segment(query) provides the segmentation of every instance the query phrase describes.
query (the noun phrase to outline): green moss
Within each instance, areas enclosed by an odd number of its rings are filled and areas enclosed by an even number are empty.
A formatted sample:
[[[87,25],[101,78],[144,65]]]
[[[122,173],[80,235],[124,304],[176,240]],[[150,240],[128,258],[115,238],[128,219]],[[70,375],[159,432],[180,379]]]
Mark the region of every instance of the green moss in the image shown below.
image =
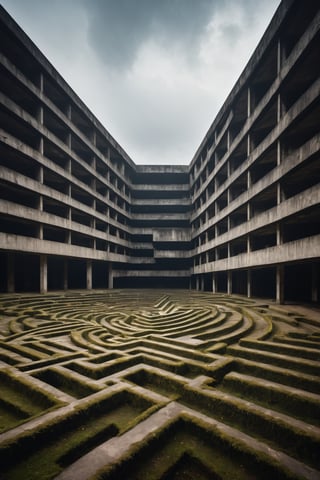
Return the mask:
[[[57,369],[53,368],[41,371],[33,375],[37,378],[41,379],[41,380],[50,384],[68,394],[77,398],[81,398],[96,392],[102,389],[98,386],[91,385],[83,380],[76,378],[72,377],[71,371],[68,375],[68,371],[62,372]]]
[[[240,480],[266,480],[270,478],[284,479],[293,478],[285,472],[280,472],[277,465],[268,462],[266,458],[257,458],[254,452],[249,452],[243,449],[243,445],[231,438],[209,428],[205,423],[185,415],[180,418],[169,422],[154,434],[149,436],[138,447],[134,446],[117,463],[104,468],[97,473],[92,480],[115,480],[121,478],[128,480],[139,480],[143,478],[150,480],[168,479],[184,480],[189,478],[203,480],[227,479]],[[192,477],[178,476],[187,471],[192,473]]]
[[[78,408],[52,419],[46,423],[33,430],[26,431],[16,438],[14,442],[3,446],[1,458],[6,480],[10,480],[18,478],[29,478],[35,480],[49,479],[58,474],[62,467],[83,455],[93,448],[119,432],[123,432],[153,412],[157,407],[147,398],[128,391],[122,391],[96,399],[89,399],[78,404]],[[32,477],[21,476],[24,472],[34,472]]]
[[[203,480],[221,478],[287,478],[280,465],[272,464],[263,456],[247,451],[246,446],[217,430],[208,427],[212,418],[263,441],[266,449],[272,447],[311,465],[317,465],[317,437],[295,427],[293,418],[299,418],[314,424],[313,416],[319,409],[314,407],[312,401],[304,403],[304,395],[291,396],[283,391],[280,396],[240,381],[239,385],[220,383],[228,372],[235,371],[318,393],[320,386],[316,361],[318,353],[304,349],[316,350],[319,339],[320,324],[315,319],[288,313],[285,309],[237,296],[193,292],[139,291],[72,292],[48,295],[7,295],[0,298],[0,312],[9,317],[4,319],[0,358],[8,364],[16,365],[0,383],[0,400],[1,427],[7,430],[26,421],[37,418],[39,426],[16,435],[11,442],[3,443],[2,456],[10,478],[42,479],[57,475],[62,468],[112,435],[129,431],[162,406],[135,394],[107,395],[110,387],[115,389],[123,369],[123,380],[167,396],[166,402],[177,399],[194,410],[205,414],[208,420],[201,423],[189,418],[150,437],[125,454],[118,466],[102,475],[108,478],[159,478],[163,480],[193,479]],[[62,405],[31,381],[27,381],[27,372],[68,394],[83,399],[75,402],[50,420],[48,415],[40,416]],[[262,405],[287,414],[287,422],[265,415]],[[127,376],[127,369],[141,363],[146,364],[144,376]],[[278,352],[286,357],[281,363],[277,355],[270,355],[268,343],[280,344]],[[201,375],[209,378],[198,387],[189,388],[189,380]],[[246,348],[227,348],[226,343],[241,341]],[[147,367],[162,369],[162,374],[150,372]],[[102,392],[94,393],[101,388],[89,379],[100,380]],[[185,377],[185,382],[174,378],[172,373]],[[192,345],[191,338],[203,342]],[[89,380],[82,379],[75,372],[85,375]],[[61,372],[54,365],[63,363]],[[268,473],[260,475],[266,464]],[[240,360],[240,354],[252,360]],[[232,468],[228,466],[229,458],[234,462]],[[222,398],[221,390],[230,394]],[[129,387],[134,391],[142,391],[135,387]],[[219,363],[224,357],[228,363]]]
[[[177,399],[181,395],[184,385],[184,383],[164,375],[162,375],[151,370],[142,369],[134,374],[127,375],[125,378],[130,381],[147,389],[149,389],[155,392],[168,397],[172,399]]]

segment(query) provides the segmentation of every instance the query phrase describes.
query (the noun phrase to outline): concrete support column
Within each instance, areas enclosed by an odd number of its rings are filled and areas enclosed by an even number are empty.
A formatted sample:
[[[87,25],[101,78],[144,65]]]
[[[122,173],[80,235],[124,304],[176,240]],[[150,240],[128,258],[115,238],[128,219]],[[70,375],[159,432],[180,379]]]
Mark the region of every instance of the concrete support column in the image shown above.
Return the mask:
[[[278,123],[281,119],[283,114],[283,107],[282,100],[280,94],[278,94],[277,97],[277,121]]]
[[[94,129],[91,134],[91,141],[94,146],[96,146],[96,132]]]
[[[40,166],[38,171],[37,174],[37,179],[39,183],[43,184],[44,176],[43,168],[44,167]],[[42,141],[41,143],[43,143]]]
[[[248,234],[247,237],[247,253],[249,254],[251,251],[251,247],[250,234]]]
[[[319,292],[318,273],[318,266],[315,264],[313,264],[312,267],[312,289],[311,296],[312,302],[316,302],[315,303],[319,302]]]
[[[232,293],[232,273],[233,272],[229,271],[227,273],[227,293],[231,295]]]
[[[41,254],[40,257],[40,293],[47,293],[47,255]]]
[[[42,155],[44,154],[44,140],[42,136],[41,136],[39,140],[38,149],[39,153]],[[43,169],[42,165],[40,168],[41,169]],[[40,123],[42,123],[41,120]]]
[[[44,115],[43,108],[44,107],[40,106],[37,112],[37,119],[40,124],[43,125]],[[43,137],[41,137],[42,145],[43,143]]]
[[[202,274],[201,278],[200,283],[201,281],[201,291],[204,291],[204,277]]]
[[[63,286],[64,290],[68,290],[68,260],[66,259],[64,260],[63,281]]]
[[[247,117],[249,118],[251,114],[251,90],[252,89],[248,88],[247,93]]]
[[[112,264],[110,263],[108,267],[108,287],[109,289],[113,289],[113,277]]]
[[[282,227],[279,221],[277,224],[276,231],[276,235],[277,245],[281,245],[283,242],[283,234]]]
[[[71,104],[68,104],[66,112],[66,115],[69,120],[71,120],[72,114],[72,109]]]
[[[282,44],[280,39],[279,38],[277,45],[277,74],[279,74],[281,70],[282,65],[284,57],[284,53]]]
[[[283,198],[282,191],[282,190],[280,182],[278,182],[277,185],[277,205],[279,205],[282,201],[282,196]]]
[[[44,77],[43,73],[40,73],[39,78],[39,88],[40,92],[43,92],[44,90]]]
[[[96,178],[92,178],[91,181],[91,182],[90,186],[92,190],[96,192]],[[96,200],[97,199],[93,198],[94,207],[92,208],[95,208],[95,204]]]
[[[69,231],[66,231],[66,242],[67,244],[71,244],[72,239],[71,236],[71,230],[67,230]]]
[[[71,159],[68,159],[65,166],[65,169],[67,173],[71,173],[72,169],[72,163]],[[71,185],[72,184],[68,183],[68,187],[69,187],[67,194],[71,195]],[[67,134],[69,135],[68,137],[70,141],[68,142],[70,145],[70,149],[71,147],[71,134]]]
[[[247,154],[248,158],[251,152],[251,140],[250,135],[248,132],[247,141]]]
[[[10,253],[8,254],[7,273],[7,289],[8,293],[14,293],[15,291],[15,284],[14,265],[14,255]]]
[[[249,221],[252,217],[252,208],[250,202],[248,202],[247,205],[247,221]]]
[[[215,293],[216,293],[216,277],[215,273],[212,273],[212,292]]]
[[[252,286],[251,281],[252,279],[251,270],[248,270],[247,273],[247,297],[250,298],[251,298],[252,294]]]
[[[277,165],[279,166],[281,163],[282,157],[282,153],[281,142],[279,139],[277,142]]]
[[[200,281],[199,276],[196,276],[196,290],[199,291],[200,289]]]
[[[92,260],[88,259],[86,263],[86,288],[89,290],[93,289],[92,288]]]
[[[276,269],[276,302],[280,304],[284,303],[284,269],[283,265],[278,265]]]
[[[252,184],[251,172],[252,171],[248,170],[247,175],[247,189],[249,190],[251,188]]]

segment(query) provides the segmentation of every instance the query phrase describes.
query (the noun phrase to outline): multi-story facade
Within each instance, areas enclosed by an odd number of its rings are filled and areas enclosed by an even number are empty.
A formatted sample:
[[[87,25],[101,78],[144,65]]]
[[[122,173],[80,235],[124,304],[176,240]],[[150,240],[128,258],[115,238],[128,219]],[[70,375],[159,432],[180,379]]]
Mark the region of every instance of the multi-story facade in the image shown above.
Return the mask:
[[[318,2],[283,0],[251,59],[218,114],[190,164],[183,166],[140,166],[135,164],[71,89],[59,74],[5,11],[0,9],[0,288],[4,292],[82,288],[140,287],[151,286],[190,288],[273,298],[277,300],[319,301],[320,241],[320,137],[319,133],[320,113],[319,42],[320,10]]]

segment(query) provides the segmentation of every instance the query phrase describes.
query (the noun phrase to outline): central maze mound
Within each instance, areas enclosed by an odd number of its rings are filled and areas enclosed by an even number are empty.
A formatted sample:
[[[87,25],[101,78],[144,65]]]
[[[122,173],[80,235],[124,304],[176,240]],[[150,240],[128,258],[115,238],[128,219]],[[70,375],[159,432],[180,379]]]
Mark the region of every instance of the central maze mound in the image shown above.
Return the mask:
[[[254,301],[242,297],[185,291],[134,290],[108,290],[35,295],[1,295],[0,300],[0,454],[1,480],[103,480],[209,480],[320,479],[320,318],[316,311]]]

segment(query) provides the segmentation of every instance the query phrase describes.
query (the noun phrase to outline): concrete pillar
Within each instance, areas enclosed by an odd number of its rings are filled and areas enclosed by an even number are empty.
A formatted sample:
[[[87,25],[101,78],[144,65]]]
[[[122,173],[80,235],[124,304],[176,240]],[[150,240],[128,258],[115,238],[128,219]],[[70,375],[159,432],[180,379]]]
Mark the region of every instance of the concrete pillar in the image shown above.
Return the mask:
[[[14,265],[14,255],[10,253],[8,254],[7,273],[7,289],[8,293],[14,293],[15,291],[15,284]]]
[[[281,163],[282,157],[282,153],[281,142],[279,139],[277,142],[277,165],[279,166]]]
[[[68,119],[71,120],[72,114],[72,109],[71,104],[68,104],[66,114]]]
[[[109,289],[113,289],[113,279],[112,264],[110,263],[108,267],[108,287]]]
[[[247,93],[247,117],[249,118],[251,114],[251,90],[252,89],[248,88]]]
[[[248,134],[247,139],[247,155],[249,158],[251,151],[251,141],[250,134]]]
[[[65,241],[67,244],[71,244],[72,240],[71,230],[67,230],[65,234]],[[71,216],[71,208],[70,210],[70,218]]]
[[[279,205],[281,203],[282,199],[282,191],[280,182],[278,182],[277,185],[277,205]]]
[[[203,274],[200,278],[201,284],[201,291],[204,291],[204,278]]]
[[[279,38],[277,45],[277,74],[279,74],[281,70],[282,65],[284,57],[284,53],[282,44],[281,43],[280,39]]]
[[[215,273],[212,273],[212,292],[215,293],[216,293],[216,277]]]
[[[64,269],[63,273],[64,277],[63,278],[63,286],[64,290],[68,290],[68,261],[66,258],[64,261]]]
[[[44,116],[43,109],[43,108],[40,104],[37,114],[37,119],[40,124],[43,125]],[[41,137],[41,141],[43,142],[43,137]]]
[[[247,221],[249,221],[251,219],[252,215],[252,210],[250,202],[248,202],[247,205]]]
[[[276,302],[280,304],[284,303],[284,269],[283,265],[278,265],[276,269]]]
[[[66,163],[65,168],[66,172],[71,173],[72,171],[72,163],[71,159],[68,159]],[[71,186],[69,183],[68,186],[69,187],[66,193],[69,194],[70,197],[71,193]],[[69,141],[68,142],[70,145],[70,149],[71,147],[71,134],[68,134]]]
[[[199,291],[200,289],[200,287],[199,282],[200,284],[199,280],[199,276],[196,276],[196,290]]]
[[[39,89],[42,93],[44,90],[44,77],[43,73],[40,73],[39,78]]]
[[[319,292],[318,273],[318,265],[314,264],[312,266],[312,289],[311,296],[312,302],[319,302]]]
[[[42,166],[40,166],[38,171],[37,174],[37,179],[39,183],[43,184],[44,176],[44,170]]]
[[[277,245],[281,245],[283,242],[283,234],[282,227],[279,221],[277,224],[276,231]]]
[[[252,279],[251,270],[248,270],[247,273],[247,297],[250,298],[251,298],[252,294],[252,288],[251,281]]]
[[[231,295],[232,293],[232,273],[233,272],[229,271],[227,273],[227,293]]]
[[[277,99],[277,121],[278,123],[281,119],[282,115],[282,102],[280,94],[278,94]]]
[[[89,290],[93,289],[92,288],[92,260],[88,259],[86,263],[86,288]]]
[[[47,293],[47,255],[40,254],[40,293]]]
[[[250,235],[249,233],[247,236],[247,253],[250,254],[251,250],[251,246]]]

